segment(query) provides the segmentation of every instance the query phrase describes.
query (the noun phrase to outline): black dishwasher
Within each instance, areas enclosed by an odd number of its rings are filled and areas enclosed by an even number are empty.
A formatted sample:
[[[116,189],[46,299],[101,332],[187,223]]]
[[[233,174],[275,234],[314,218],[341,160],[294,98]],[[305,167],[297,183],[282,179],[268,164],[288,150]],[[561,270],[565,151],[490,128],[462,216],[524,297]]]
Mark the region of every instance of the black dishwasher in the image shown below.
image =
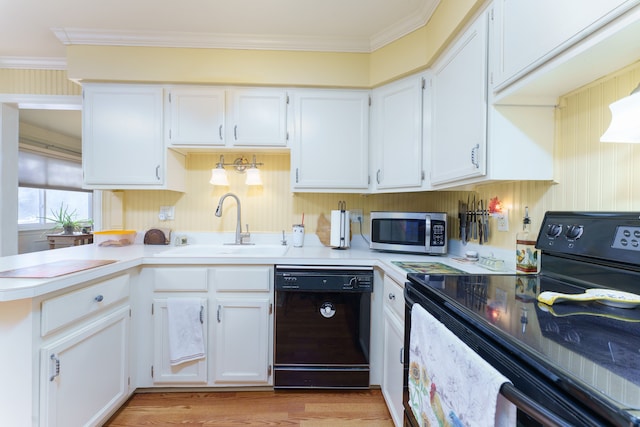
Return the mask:
[[[371,295],[373,287],[373,269],[368,267],[324,266],[301,266],[277,265],[275,271],[275,323],[274,388],[323,388],[356,389],[369,388],[369,362]]]

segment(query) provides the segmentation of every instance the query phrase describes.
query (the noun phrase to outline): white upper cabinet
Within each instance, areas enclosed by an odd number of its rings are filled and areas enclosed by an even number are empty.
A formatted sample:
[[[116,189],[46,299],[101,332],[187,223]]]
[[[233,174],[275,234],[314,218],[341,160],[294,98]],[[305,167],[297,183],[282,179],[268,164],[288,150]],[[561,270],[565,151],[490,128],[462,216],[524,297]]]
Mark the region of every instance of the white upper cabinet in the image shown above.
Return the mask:
[[[348,90],[312,89],[292,91],[291,98],[294,120],[294,135],[291,150],[291,183],[293,191],[324,192],[368,192],[368,166],[369,90]]]
[[[422,98],[424,81],[422,75],[415,75],[372,90],[372,97],[371,142],[373,186],[375,191],[417,191],[422,189],[423,168],[422,161]]]
[[[228,92],[229,112],[228,130],[230,143],[234,146],[270,147],[283,147],[287,145],[287,127],[286,118],[288,97],[286,91],[279,89],[235,89]]]
[[[168,115],[167,119],[168,133],[168,140],[170,145],[192,145],[225,146],[225,140],[225,90],[211,87],[175,87],[167,90]]]
[[[431,147],[431,184],[436,185],[486,174],[487,129],[487,47],[488,30],[487,15],[485,11],[438,60],[434,65],[429,87],[431,91],[432,100]]]
[[[506,91],[508,96],[512,89],[519,93],[519,102],[546,102],[612,71],[616,70],[638,59],[638,47],[628,41],[640,37],[640,10],[630,11],[640,4],[639,0],[599,0],[595,1],[575,0],[494,0],[494,19],[496,27],[495,50],[492,81],[495,91],[499,92],[517,82],[516,87]]]
[[[166,189],[184,191],[184,157],[175,153],[168,154],[163,139],[163,92],[162,87],[147,85],[103,84],[84,84],[83,89],[83,168],[85,187],[99,189]]]
[[[176,86],[167,89],[167,141],[169,146],[183,149],[190,146],[198,148],[213,147],[285,147],[287,143],[287,126],[286,122],[287,104],[287,92],[283,89],[259,88],[231,89],[202,86]]]

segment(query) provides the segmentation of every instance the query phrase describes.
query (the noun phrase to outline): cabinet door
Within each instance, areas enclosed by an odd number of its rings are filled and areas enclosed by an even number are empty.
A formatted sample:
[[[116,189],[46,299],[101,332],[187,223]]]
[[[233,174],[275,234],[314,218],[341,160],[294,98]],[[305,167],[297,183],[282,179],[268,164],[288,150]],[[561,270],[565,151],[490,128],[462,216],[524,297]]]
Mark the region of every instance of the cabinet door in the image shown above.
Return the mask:
[[[394,315],[390,312],[388,308],[385,308],[383,321],[384,337],[384,351],[383,370],[382,393],[392,416],[395,426],[402,426],[403,414],[403,384],[404,366],[403,361],[404,353],[404,327]]]
[[[287,95],[284,90],[272,89],[248,89],[244,90],[234,90],[230,92],[229,120],[230,143],[235,146],[264,146],[283,147],[287,145],[287,126],[286,122],[287,102]]]
[[[214,382],[219,385],[224,384],[232,385],[240,383],[265,384],[270,383],[271,378],[270,371],[271,352],[269,342],[271,318],[269,296],[262,297],[218,297],[215,302],[216,306],[214,361]]]
[[[154,333],[154,347],[153,380],[154,384],[170,384],[203,383],[207,383],[207,358],[183,363],[173,367],[170,363],[168,321],[167,298],[162,299],[154,299],[153,317]],[[203,333],[205,341],[205,349],[207,345],[207,312],[206,314],[207,301],[203,297],[202,302]]]
[[[487,111],[487,14],[483,13],[451,48],[443,56],[434,66],[431,84],[433,107],[431,154],[431,184],[440,184],[467,178],[485,175],[486,171]]]
[[[294,115],[294,137],[291,154],[292,158],[291,176],[292,188],[296,191],[308,191],[331,190],[335,192],[345,192],[351,190],[368,190],[368,145],[369,97],[367,91],[327,90],[314,90],[294,92],[292,96]]]
[[[373,90],[372,99],[373,113],[371,137],[375,161],[375,173],[374,180],[375,188],[379,190],[390,189],[420,189],[422,182],[422,101],[423,83],[422,76],[418,75]]]
[[[219,146],[225,144],[224,134],[225,108],[225,91],[221,89],[204,87],[186,87],[182,88],[172,88],[168,90],[167,97],[169,108],[169,122],[168,137],[170,145],[196,145]]]
[[[638,4],[637,0],[601,0],[595,1],[573,0],[496,0],[495,5],[495,21],[498,28],[495,48],[497,53],[494,68],[494,82],[497,89],[501,89],[570,46],[586,37],[598,28],[614,19],[634,5]]]
[[[40,425],[51,427],[98,425],[113,410],[122,404],[128,395],[129,359],[129,307],[127,306],[51,344],[44,346],[41,351],[40,402]]]
[[[129,85],[97,84],[84,86],[83,115],[83,164],[84,182],[88,185],[162,185],[165,181],[165,149],[162,136],[163,116],[162,87]]]

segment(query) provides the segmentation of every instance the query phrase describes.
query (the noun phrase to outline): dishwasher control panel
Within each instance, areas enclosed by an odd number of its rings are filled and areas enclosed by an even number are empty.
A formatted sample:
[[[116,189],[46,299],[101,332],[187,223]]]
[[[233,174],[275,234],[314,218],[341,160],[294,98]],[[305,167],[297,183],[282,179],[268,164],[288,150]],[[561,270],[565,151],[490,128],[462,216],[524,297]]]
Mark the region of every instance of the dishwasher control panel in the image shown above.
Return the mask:
[[[300,266],[276,266],[275,275],[275,289],[282,291],[298,291],[353,292],[372,292],[373,288],[373,269],[369,267]]]

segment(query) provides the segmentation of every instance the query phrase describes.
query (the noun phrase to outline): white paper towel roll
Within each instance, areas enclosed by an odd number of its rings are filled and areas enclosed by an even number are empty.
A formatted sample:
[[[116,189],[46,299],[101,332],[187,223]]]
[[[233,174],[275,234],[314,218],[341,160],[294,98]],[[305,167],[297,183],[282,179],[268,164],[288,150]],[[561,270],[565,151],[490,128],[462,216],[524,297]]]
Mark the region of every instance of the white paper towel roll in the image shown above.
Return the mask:
[[[335,210],[331,210],[331,223],[330,246],[336,248],[348,248],[350,245],[350,211]]]

